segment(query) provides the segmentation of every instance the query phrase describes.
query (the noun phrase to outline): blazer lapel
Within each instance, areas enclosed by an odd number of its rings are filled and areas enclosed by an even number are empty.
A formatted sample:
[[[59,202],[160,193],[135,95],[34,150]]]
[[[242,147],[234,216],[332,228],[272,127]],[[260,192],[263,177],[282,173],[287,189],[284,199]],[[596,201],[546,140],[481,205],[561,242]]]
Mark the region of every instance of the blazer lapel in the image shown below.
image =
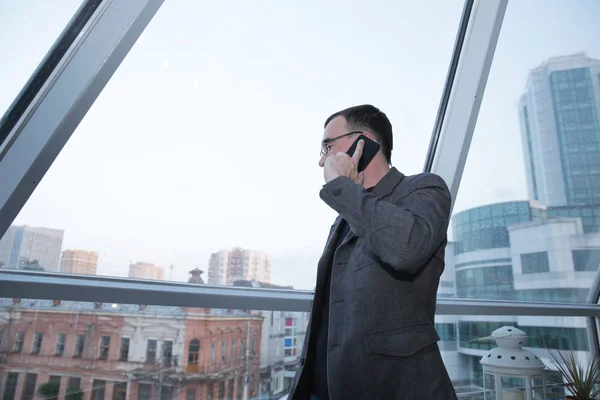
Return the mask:
[[[350,229],[349,229],[347,234],[342,242],[339,247],[341,247],[345,245],[355,237],[358,236]]]

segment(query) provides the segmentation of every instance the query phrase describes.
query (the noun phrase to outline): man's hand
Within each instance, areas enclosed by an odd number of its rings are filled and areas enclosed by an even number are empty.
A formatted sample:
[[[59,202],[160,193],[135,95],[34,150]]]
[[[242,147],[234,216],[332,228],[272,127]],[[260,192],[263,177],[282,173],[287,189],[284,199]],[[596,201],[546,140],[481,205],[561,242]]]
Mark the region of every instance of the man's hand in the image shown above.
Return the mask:
[[[329,156],[326,160],[324,166],[324,174],[325,182],[327,183],[340,176],[346,176],[356,183],[362,185],[364,178],[364,172],[358,173],[357,168],[358,164],[363,152],[364,144],[364,140],[360,140],[352,157],[343,152],[339,152],[334,155]]]

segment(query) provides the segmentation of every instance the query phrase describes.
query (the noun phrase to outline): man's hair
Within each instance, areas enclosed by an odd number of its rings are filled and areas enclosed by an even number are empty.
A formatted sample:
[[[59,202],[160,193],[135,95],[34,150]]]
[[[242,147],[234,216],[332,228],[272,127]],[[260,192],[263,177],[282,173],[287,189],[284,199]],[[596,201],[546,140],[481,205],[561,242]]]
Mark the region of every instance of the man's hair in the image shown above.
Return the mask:
[[[392,126],[385,113],[371,105],[359,105],[342,110],[335,113],[328,117],[324,125],[325,128],[335,118],[339,116],[344,117],[348,129],[353,130],[362,130],[371,132],[381,147],[381,150],[389,165],[391,162],[391,152],[393,148],[393,139]]]

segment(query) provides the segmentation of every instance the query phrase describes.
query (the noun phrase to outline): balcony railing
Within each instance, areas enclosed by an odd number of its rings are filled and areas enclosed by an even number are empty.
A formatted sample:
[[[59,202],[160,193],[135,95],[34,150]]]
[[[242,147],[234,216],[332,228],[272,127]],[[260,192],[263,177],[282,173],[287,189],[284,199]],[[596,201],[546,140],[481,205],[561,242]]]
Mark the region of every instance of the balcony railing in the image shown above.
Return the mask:
[[[7,298],[56,299],[72,301],[103,302],[126,304],[148,304],[160,306],[179,306],[201,308],[290,311],[306,312],[310,311],[314,295],[312,291],[270,289],[205,285],[160,281],[149,281],[99,276],[66,275],[55,273],[36,273],[13,270],[0,270],[0,293]],[[599,318],[600,314],[600,306],[594,303],[548,303],[486,300],[455,298],[439,298],[437,302],[437,315],[492,315],[515,316],[566,316]],[[590,298],[594,299],[594,292],[598,290],[595,284],[590,291]]]

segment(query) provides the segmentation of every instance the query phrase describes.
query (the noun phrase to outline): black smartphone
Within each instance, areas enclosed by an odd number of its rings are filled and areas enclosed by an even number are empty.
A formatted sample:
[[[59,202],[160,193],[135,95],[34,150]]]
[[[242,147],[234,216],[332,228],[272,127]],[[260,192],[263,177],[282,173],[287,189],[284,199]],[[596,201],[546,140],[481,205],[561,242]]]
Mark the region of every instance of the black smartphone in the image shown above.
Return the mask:
[[[347,152],[348,156],[352,156],[360,140],[364,140],[363,154],[361,158],[357,167],[358,172],[362,172],[376,155],[380,148],[380,145],[376,142],[361,134],[351,146]]]

